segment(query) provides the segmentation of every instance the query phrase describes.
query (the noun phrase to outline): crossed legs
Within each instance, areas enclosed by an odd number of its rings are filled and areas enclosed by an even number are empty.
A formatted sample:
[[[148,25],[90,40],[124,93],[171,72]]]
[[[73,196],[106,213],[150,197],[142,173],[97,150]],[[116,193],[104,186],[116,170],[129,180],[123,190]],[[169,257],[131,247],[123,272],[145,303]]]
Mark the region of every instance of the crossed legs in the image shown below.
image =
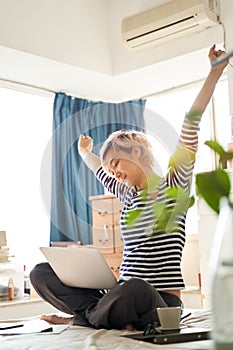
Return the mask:
[[[133,278],[123,283],[117,285],[112,289],[106,293],[100,290],[69,287],[61,283],[47,262],[35,266],[30,275],[31,282],[38,294],[45,300],[59,310],[74,316],[65,320],[60,320],[57,316],[51,317],[45,316],[42,318],[55,323],[59,321],[63,323],[72,321],[73,324],[97,328],[116,329],[132,329],[143,330],[149,323],[157,321],[156,307],[161,307],[170,306],[169,304],[179,305],[179,299],[173,295],[165,295],[168,293],[160,293],[152,286],[148,283],[140,279]]]

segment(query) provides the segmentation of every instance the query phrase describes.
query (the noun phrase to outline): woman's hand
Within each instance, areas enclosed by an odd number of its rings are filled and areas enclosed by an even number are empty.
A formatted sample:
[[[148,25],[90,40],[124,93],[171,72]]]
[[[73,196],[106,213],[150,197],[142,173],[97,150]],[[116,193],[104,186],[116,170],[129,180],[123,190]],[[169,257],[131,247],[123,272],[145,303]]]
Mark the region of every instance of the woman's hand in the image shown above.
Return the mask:
[[[93,153],[92,154],[93,145],[93,141],[91,137],[89,136],[80,135],[77,146],[78,150],[79,153],[83,160],[90,169],[94,172],[98,171],[97,170],[101,165],[100,158]]]
[[[215,44],[210,48],[208,57],[209,57],[210,62],[214,61],[219,57],[222,55],[225,55],[225,51],[221,50],[216,50],[216,46]],[[228,65],[229,61],[227,60],[224,61],[211,69],[213,71],[219,71],[221,73],[223,72],[224,68]]]
[[[91,153],[93,148],[93,141],[91,137],[89,136],[80,135],[78,142],[78,146],[77,144],[79,154],[82,155],[89,153]]]

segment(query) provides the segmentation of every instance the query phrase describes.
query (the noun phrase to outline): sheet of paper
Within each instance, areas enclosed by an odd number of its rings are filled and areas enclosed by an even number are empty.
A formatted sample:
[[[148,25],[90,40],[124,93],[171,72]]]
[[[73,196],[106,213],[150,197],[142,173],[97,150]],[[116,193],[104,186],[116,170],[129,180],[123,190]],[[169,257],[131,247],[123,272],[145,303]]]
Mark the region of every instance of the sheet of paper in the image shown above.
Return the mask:
[[[31,320],[27,321],[19,322],[24,324],[23,325],[23,326],[5,329],[1,329],[0,331],[0,335],[10,335],[23,334],[34,333],[49,332],[53,332],[53,326],[51,325],[47,322],[43,320]],[[9,322],[7,322],[8,326],[9,327],[11,323]]]

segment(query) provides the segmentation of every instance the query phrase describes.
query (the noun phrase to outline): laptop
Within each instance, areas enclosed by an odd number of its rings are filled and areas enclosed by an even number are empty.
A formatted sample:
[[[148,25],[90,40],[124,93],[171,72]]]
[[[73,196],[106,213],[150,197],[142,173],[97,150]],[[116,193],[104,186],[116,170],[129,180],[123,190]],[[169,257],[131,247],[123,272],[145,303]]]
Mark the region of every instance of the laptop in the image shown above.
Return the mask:
[[[77,246],[70,247],[40,247],[41,251],[60,280],[66,285],[72,287],[99,289],[111,289],[117,284],[117,280],[111,269],[98,249],[93,247]]]

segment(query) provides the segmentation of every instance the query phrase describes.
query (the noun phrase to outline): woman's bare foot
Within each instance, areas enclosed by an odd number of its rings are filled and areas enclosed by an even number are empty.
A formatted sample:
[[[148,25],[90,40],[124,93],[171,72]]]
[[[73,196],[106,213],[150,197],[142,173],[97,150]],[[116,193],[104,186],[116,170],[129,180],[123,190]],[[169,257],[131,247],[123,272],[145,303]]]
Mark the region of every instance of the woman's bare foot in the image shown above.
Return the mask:
[[[44,320],[50,323],[55,324],[72,324],[73,318],[74,317],[64,317],[60,316],[53,314],[55,315],[43,315],[39,318],[42,320]]]
[[[127,324],[125,327],[126,330],[132,331],[136,331],[136,327],[135,329],[132,324]]]
[[[72,324],[74,317],[65,317],[59,316],[55,314],[51,315],[41,315],[40,319],[48,322],[54,324]],[[125,329],[130,331],[134,331],[137,329],[135,328],[134,328],[132,324],[127,324],[125,327]]]

